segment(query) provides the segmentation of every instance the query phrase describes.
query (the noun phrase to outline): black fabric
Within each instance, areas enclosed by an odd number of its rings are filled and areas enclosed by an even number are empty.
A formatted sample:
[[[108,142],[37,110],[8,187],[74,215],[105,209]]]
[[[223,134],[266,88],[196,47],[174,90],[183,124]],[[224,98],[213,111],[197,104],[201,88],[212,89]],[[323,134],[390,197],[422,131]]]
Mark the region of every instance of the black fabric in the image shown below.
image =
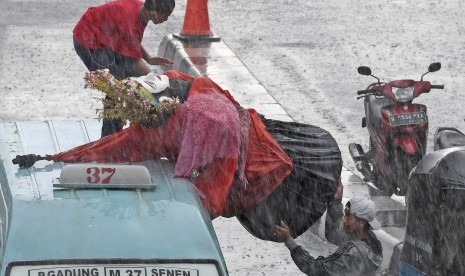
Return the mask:
[[[120,80],[131,77],[140,76],[141,74],[137,66],[135,59],[121,55],[121,54],[110,49],[97,49],[93,50],[85,48],[75,41],[74,42],[74,47],[76,52],[83,62],[89,71],[94,71],[100,69],[109,69],[110,73],[117,79]]]
[[[178,79],[171,79],[173,80],[169,80],[169,83],[170,87],[161,92],[152,94],[156,99],[158,102],[161,97],[165,97],[178,98],[179,102],[183,103],[187,100],[191,86],[192,82]]]
[[[113,119],[103,119],[102,122],[101,134],[101,138],[102,138],[120,131],[123,129],[124,125],[124,124],[121,120]]]
[[[435,140],[434,150],[438,150],[445,149],[453,147],[461,146],[465,146],[465,134],[458,130],[453,128],[439,128],[436,132],[434,142]]]
[[[306,124],[266,119],[261,117],[268,131],[276,140],[292,161],[294,168],[292,172],[274,192],[264,201],[237,217],[247,230],[259,238],[266,240],[273,240],[271,233],[271,226],[283,220],[290,226],[292,236],[296,237],[306,231],[313,223],[319,219],[326,209],[330,199],[336,192],[341,174],[342,164],[341,152],[336,142],[330,133],[321,128]]]

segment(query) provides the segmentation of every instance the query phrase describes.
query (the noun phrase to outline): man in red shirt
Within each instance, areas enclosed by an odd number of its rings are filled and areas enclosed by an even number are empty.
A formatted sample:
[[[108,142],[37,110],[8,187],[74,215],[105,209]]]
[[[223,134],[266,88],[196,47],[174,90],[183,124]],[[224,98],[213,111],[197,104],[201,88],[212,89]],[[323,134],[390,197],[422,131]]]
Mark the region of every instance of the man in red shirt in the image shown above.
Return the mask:
[[[175,6],[174,0],[148,0],[144,3],[138,0],[118,0],[95,7],[91,7],[86,11],[73,30],[73,37],[75,50],[90,72],[99,69],[108,69],[118,79],[145,75],[149,73],[150,69],[143,60],[152,65],[163,65],[172,64],[172,60],[162,57],[151,57],[141,44],[144,31],[150,20],[155,24],[160,24],[167,20]],[[103,120],[102,137],[109,135],[121,129],[124,124],[118,120]]]
[[[174,9],[175,5],[174,0],[148,0],[144,3],[138,0],[118,0],[95,7],[90,7],[84,14],[77,24],[73,31],[73,35],[74,45],[77,53],[83,61],[87,68],[91,71],[108,68],[112,74],[118,79],[122,79],[130,77],[145,75],[150,72],[149,67],[144,63],[142,59],[153,65],[171,64],[170,60],[163,57],[151,57],[141,44],[144,31],[149,21],[151,21],[155,24],[160,24],[167,20]]]

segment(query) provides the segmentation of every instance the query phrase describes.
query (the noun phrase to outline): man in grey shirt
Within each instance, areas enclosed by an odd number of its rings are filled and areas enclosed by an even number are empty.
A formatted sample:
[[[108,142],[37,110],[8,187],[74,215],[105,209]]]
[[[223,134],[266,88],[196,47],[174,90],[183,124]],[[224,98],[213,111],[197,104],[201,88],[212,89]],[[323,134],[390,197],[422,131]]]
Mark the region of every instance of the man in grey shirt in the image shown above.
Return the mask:
[[[380,224],[375,217],[376,211],[374,202],[364,197],[354,197],[349,200],[346,205],[343,213],[341,200],[342,196],[342,184],[328,207],[326,219],[326,236],[329,241],[339,246],[334,253],[326,257],[321,256],[314,258],[301,246],[296,243],[290,234],[289,227],[282,221],[280,226],[274,225],[272,229],[277,241],[284,242],[289,249],[292,257],[295,263],[301,271],[308,275],[375,275],[382,261],[382,249],[380,241],[378,240],[372,230],[376,230],[380,228]]]

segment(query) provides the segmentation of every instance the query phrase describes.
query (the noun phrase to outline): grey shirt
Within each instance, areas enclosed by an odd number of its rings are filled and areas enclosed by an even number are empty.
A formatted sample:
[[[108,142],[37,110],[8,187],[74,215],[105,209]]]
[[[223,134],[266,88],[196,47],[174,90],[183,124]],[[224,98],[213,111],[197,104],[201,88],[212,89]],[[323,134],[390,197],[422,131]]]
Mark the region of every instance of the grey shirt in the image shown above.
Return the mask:
[[[326,219],[326,228],[325,235],[329,241],[339,246],[334,253],[326,257],[321,256],[314,258],[305,250],[301,246],[297,245],[293,239],[286,241],[286,246],[290,249],[292,257],[295,263],[301,271],[308,275],[376,275],[376,272],[380,265],[382,260],[382,249],[381,244],[372,231],[369,231],[368,236],[366,240],[359,240],[345,233],[342,229],[342,224],[343,208],[342,203],[336,202],[332,202],[328,208]]]

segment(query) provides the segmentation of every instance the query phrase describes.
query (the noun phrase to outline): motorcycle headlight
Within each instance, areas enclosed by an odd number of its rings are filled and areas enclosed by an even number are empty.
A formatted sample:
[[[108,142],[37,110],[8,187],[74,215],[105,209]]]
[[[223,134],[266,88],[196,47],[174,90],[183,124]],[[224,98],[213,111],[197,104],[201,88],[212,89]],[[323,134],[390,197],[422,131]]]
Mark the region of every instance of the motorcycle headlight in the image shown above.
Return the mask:
[[[398,88],[394,87],[393,86],[392,91],[395,97],[396,101],[401,102],[407,102],[413,99],[414,87],[412,86],[404,88]]]

